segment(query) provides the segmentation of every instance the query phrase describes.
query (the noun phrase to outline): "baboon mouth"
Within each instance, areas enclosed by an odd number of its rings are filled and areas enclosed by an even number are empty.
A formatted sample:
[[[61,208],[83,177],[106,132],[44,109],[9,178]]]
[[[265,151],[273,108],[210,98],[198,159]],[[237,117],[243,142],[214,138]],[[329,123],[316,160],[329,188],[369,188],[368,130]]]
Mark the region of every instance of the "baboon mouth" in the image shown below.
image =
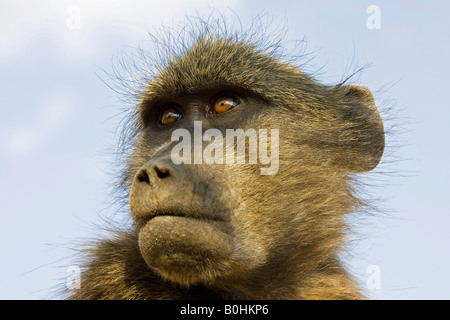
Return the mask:
[[[187,214],[182,212],[177,212],[172,211],[168,212],[158,212],[150,213],[147,219],[147,221],[149,221],[156,217],[166,216],[181,217],[187,217],[191,216]]]
[[[166,216],[171,217],[187,218],[215,222],[227,222],[223,218],[210,214],[203,214],[196,212],[173,211],[160,211],[150,212],[141,216],[137,221],[139,225],[144,225],[153,219],[157,217],[162,217]]]

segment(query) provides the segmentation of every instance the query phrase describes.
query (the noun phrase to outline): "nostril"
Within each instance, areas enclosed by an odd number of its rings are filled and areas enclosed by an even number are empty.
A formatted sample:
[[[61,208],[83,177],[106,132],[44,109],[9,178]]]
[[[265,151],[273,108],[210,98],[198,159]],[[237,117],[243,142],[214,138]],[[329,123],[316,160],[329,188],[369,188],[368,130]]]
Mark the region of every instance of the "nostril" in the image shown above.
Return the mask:
[[[151,166],[145,166],[140,169],[136,175],[135,181],[141,183],[145,183],[150,186],[158,183],[158,180],[161,180],[167,178],[171,176],[170,169],[164,166],[153,165]]]
[[[161,169],[156,166],[152,168],[155,170],[155,171],[159,179],[163,179],[169,177],[170,177],[170,175],[169,170],[165,169]]]
[[[146,171],[147,170],[142,170],[138,173],[137,178],[140,182],[147,182],[145,183],[150,184],[150,180],[148,175]]]

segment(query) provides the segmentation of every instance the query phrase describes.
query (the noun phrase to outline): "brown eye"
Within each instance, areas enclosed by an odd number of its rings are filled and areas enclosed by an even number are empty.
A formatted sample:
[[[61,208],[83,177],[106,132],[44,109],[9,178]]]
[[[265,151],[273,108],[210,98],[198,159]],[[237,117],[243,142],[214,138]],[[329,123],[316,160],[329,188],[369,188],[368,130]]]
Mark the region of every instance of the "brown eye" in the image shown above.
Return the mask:
[[[161,114],[160,119],[160,123],[164,125],[172,124],[173,123],[179,120],[182,116],[180,112],[176,109],[172,107],[167,107]]]
[[[215,100],[213,107],[214,112],[219,113],[221,113],[229,110],[235,107],[239,104],[238,100],[234,98],[226,96],[222,96]]]

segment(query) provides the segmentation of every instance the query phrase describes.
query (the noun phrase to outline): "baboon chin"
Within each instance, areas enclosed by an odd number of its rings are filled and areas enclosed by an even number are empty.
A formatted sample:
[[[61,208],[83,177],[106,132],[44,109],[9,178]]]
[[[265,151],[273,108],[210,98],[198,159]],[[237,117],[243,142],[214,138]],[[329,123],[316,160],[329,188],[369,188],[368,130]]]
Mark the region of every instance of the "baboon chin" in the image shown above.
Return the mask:
[[[190,24],[190,31],[176,34],[183,44],[165,43],[166,48],[157,57],[167,54],[163,61],[144,58],[145,63],[154,62],[141,77],[141,90],[134,94],[136,106],[131,110],[124,133],[122,153],[128,154],[118,187],[124,189],[133,222],[131,229],[118,231],[109,238],[94,242],[87,251],[79,290],[71,292],[70,299],[357,299],[365,297],[353,277],[346,271],[340,259],[349,232],[344,217],[364,204],[354,191],[357,174],[373,170],[378,164],[384,151],[384,127],[371,92],[365,87],[340,83],[334,86],[324,86],[290,62],[286,62],[269,47],[265,48],[247,32],[230,34],[223,21],[209,23],[202,20],[197,27]],[[170,34],[162,39],[173,39]]]
[[[233,250],[231,237],[223,231],[220,225],[216,222],[204,221],[195,218],[175,216],[158,216],[149,221],[139,232],[139,244],[142,255],[147,264],[163,277],[174,282],[186,285],[201,283],[212,283],[217,276],[225,276],[231,272],[233,257]]]

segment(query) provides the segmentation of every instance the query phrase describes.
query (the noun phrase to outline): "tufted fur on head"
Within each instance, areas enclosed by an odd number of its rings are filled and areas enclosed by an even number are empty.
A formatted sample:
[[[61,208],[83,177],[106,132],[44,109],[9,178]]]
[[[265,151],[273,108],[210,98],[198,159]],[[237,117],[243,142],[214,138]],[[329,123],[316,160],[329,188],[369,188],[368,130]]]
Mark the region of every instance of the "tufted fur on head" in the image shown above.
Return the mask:
[[[125,125],[122,152],[129,154],[119,185],[125,190],[125,199],[135,200],[133,219],[141,206],[160,206],[165,191],[178,207],[186,204],[184,223],[176,217],[163,217],[157,226],[143,226],[136,220],[129,230],[116,231],[110,238],[94,242],[87,248],[80,289],[71,293],[70,299],[363,299],[361,291],[341,263],[339,256],[345,246],[348,230],[344,216],[358,209],[363,203],[354,193],[354,174],[372,170],[380,161],[384,148],[384,128],[369,88],[341,83],[335,86],[323,85],[304,72],[282,54],[279,43],[265,43],[267,38],[263,33],[255,37],[255,29],[232,31],[221,19],[191,24],[181,33],[170,31],[156,41],[164,49],[151,58],[141,50],[143,64],[137,76],[123,80],[124,90],[131,91],[136,102]],[[165,162],[163,144],[170,139],[170,134],[150,129],[154,110],[168,101],[183,101],[212,92],[224,90],[243,91],[250,101],[234,122],[224,122],[223,127],[234,124],[245,130],[250,128],[279,129],[279,171],[273,175],[263,176],[259,174],[260,164],[170,167],[179,179],[174,186],[151,195],[156,205],[130,195],[132,185],[136,193],[137,173],[151,161]],[[216,210],[226,227],[218,226],[209,218],[204,221],[193,221],[197,214],[202,216]]]

